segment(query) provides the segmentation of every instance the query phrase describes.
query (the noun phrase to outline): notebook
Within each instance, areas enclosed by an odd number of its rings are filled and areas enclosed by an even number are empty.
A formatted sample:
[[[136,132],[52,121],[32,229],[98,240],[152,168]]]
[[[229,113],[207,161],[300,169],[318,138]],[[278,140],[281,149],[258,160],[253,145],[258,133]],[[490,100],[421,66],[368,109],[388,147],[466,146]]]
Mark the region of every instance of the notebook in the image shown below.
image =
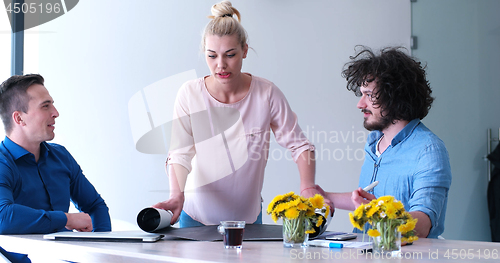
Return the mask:
[[[153,233],[149,233],[141,231],[123,231],[101,232],[79,232],[63,231],[44,235],[43,238],[50,240],[69,240],[92,241],[127,241],[150,242],[155,242],[159,240],[165,236],[163,234]]]

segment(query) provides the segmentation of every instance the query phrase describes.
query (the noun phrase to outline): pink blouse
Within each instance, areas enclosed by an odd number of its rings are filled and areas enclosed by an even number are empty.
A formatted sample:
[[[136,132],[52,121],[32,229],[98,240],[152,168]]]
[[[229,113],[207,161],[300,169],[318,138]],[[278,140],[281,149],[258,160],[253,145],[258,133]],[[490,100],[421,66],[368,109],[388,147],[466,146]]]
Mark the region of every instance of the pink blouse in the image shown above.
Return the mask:
[[[261,210],[261,195],[270,142],[270,131],[272,130],[278,143],[291,151],[294,161],[305,150],[314,150],[314,146],[308,141],[298,124],[296,115],[291,109],[283,93],[271,82],[260,77],[252,76],[251,84],[248,92],[244,98],[236,103],[226,104],[219,102],[208,93],[205,84],[205,77],[185,82],[178,92],[174,109],[174,123],[172,129],[171,144],[167,161],[170,164],[175,163],[184,166],[189,172],[185,188],[185,196],[184,211],[194,219],[206,225],[216,225],[222,220],[243,220],[249,223],[255,222]]]

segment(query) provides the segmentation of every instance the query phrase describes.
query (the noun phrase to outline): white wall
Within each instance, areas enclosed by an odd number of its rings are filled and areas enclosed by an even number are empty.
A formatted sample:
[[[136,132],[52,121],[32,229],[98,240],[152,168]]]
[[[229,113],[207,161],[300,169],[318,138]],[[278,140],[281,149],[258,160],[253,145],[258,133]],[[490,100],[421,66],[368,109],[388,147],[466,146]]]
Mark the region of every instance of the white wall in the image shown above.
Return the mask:
[[[497,13],[500,8],[500,1],[494,0],[471,1],[467,0],[420,0],[412,4],[413,26],[413,34],[418,36],[419,47],[412,54],[428,63],[428,74],[436,99],[429,115],[424,121],[445,143],[449,152],[453,178],[449,198],[444,237],[450,239],[482,240],[491,241],[486,194],[488,182],[486,164],[483,158],[487,151],[487,128],[492,129],[492,136],[498,138],[499,121],[498,112],[500,112],[498,75],[500,71],[500,18]]]
[[[199,50],[200,36],[214,1],[162,1],[158,0],[140,1],[106,1],[88,0],[79,2],[77,6],[65,15],[37,28],[39,63],[27,68],[26,72],[37,71],[46,78],[46,85],[54,99],[61,116],[56,121],[56,142],[63,144],[70,150],[82,167],[84,172],[109,204],[112,219],[128,222],[133,227],[138,210],[168,198],[168,181],[164,171],[165,155],[151,155],[136,152],[129,121],[128,104],[132,96],[150,84],[181,72],[194,69],[199,77],[210,73]],[[357,185],[360,168],[364,157],[362,151],[367,133],[362,126],[362,116],[356,106],[357,98],[345,89],[345,83],[340,74],[343,65],[354,52],[354,45],[361,44],[377,48],[390,45],[402,45],[408,47],[411,28],[410,2],[398,0],[348,0],[340,1],[320,0],[310,1],[302,0],[280,1],[256,0],[252,1],[234,0],[233,5],[241,11],[243,24],[248,32],[252,49],[244,63],[244,70],[273,81],[282,89],[299,118],[299,123],[317,147],[317,182],[330,191],[352,191]],[[273,143],[262,195],[265,207],[275,195],[299,190],[299,177],[295,164],[279,156],[286,151]],[[337,211],[330,229],[351,231],[352,227],[345,211]],[[272,223],[271,217],[264,215],[264,223]]]

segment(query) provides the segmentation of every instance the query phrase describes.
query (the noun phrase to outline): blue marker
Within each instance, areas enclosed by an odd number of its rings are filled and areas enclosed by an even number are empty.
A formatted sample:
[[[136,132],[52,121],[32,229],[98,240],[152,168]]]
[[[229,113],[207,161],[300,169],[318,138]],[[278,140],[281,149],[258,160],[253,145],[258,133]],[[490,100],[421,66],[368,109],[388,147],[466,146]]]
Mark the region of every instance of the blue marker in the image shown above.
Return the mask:
[[[343,248],[343,244],[341,243],[334,242],[322,240],[310,240],[312,241],[308,241],[308,245],[320,247],[337,248]]]

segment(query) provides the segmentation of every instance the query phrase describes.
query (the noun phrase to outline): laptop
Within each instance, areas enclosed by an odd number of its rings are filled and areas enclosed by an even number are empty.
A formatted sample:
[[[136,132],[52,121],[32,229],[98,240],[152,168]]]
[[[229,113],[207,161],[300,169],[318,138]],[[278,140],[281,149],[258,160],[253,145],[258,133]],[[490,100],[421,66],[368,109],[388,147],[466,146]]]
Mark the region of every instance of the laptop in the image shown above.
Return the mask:
[[[63,231],[44,235],[43,238],[49,240],[66,240],[89,241],[122,241],[151,242],[155,242],[159,240],[165,236],[163,234],[153,233],[149,233],[141,231],[123,231],[101,232],[81,232]]]

